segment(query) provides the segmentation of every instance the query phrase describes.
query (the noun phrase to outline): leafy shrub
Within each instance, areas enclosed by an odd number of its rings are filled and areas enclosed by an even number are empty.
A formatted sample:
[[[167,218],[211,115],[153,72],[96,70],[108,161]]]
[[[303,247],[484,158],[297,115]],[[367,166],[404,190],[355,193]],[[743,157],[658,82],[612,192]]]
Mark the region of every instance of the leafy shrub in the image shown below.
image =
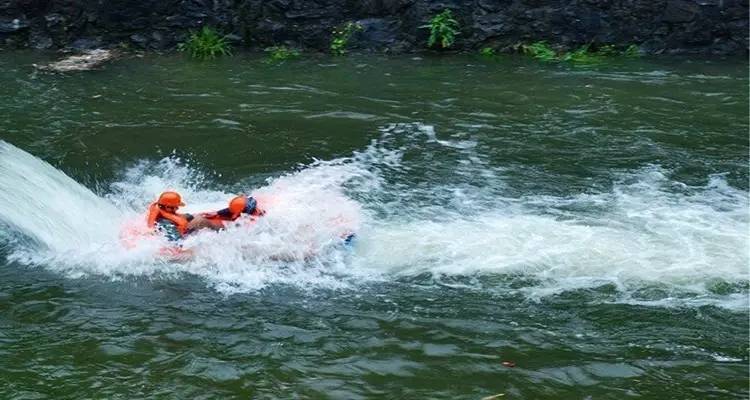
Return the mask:
[[[437,43],[439,43],[441,48],[445,49],[450,47],[454,44],[456,35],[459,34],[459,24],[453,17],[451,10],[446,9],[442,12],[434,16],[427,25],[423,25],[422,28],[430,28],[430,35],[427,43],[428,47],[432,47]]]
[[[557,54],[545,41],[539,41],[528,45],[523,45],[522,48],[523,53],[529,55],[534,58],[543,61],[555,61],[558,59]]]
[[[350,39],[354,33],[363,29],[360,24],[352,22],[348,22],[340,28],[332,30],[333,35],[330,46],[331,51],[335,55],[344,55]]]
[[[483,47],[479,52],[480,55],[484,57],[491,58],[495,56],[496,56],[496,50],[490,47]]]
[[[192,57],[201,60],[214,59],[218,56],[222,56],[231,55],[231,47],[225,37],[221,36],[213,29],[205,25],[199,32],[191,31],[190,35],[186,41],[178,45],[178,50],[186,52]]]
[[[300,56],[300,52],[298,50],[289,48],[285,46],[273,46],[275,47],[266,48],[265,50],[269,55],[268,62],[282,62],[291,59],[296,58]]]
[[[590,44],[582,46],[575,50],[570,52],[558,53],[553,49],[544,41],[540,41],[527,45],[522,45],[521,47],[524,53],[542,61],[557,61],[570,62],[576,64],[593,64],[605,61],[605,59],[619,56],[636,57],[640,54],[637,45],[631,45],[623,51],[619,51],[614,45],[601,45],[593,51]]]

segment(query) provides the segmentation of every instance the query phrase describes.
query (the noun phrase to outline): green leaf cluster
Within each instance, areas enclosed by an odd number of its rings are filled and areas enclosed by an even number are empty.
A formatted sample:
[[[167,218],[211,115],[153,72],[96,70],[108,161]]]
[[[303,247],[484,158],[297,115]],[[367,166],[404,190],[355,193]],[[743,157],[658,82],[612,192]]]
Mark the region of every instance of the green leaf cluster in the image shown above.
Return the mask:
[[[592,64],[601,62],[603,57],[605,56],[597,52],[590,51],[590,45],[587,44],[571,52],[564,53],[558,56],[561,61],[570,62],[580,64]]]
[[[593,51],[590,44],[582,46],[577,49],[570,52],[563,52],[559,53],[552,48],[544,41],[540,41],[530,44],[521,46],[522,52],[536,59],[547,62],[557,61],[568,62],[576,64],[594,64],[602,62],[608,58],[619,56],[636,57],[640,55],[639,47],[635,45],[631,45],[622,51],[618,50],[614,45],[600,45]]]
[[[188,53],[191,57],[202,60],[214,59],[219,56],[223,56],[232,55],[231,51],[231,47],[225,37],[220,35],[217,31],[210,27],[204,26],[200,31],[192,31],[186,41],[178,45],[178,50]]]
[[[300,56],[300,52],[298,50],[284,46],[273,46],[265,49],[269,56],[268,61],[274,63],[282,62],[291,59],[296,58]]]
[[[485,47],[481,49],[480,49],[479,53],[482,57],[491,58],[495,57],[497,55],[496,50],[491,47]]]
[[[342,55],[346,54],[346,49],[351,38],[354,33],[363,29],[360,24],[353,22],[348,22],[342,26],[332,31],[333,35],[330,46],[331,52],[335,55]]]
[[[452,11],[446,8],[444,11],[436,15],[430,20],[429,24],[421,26],[423,28],[428,28],[430,31],[430,35],[427,43],[428,47],[432,47],[439,43],[443,49],[452,47],[455,41],[455,37],[459,32],[460,25],[453,17]]]
[[[556,61],[558,58],[556,51],[549,46],[545,41],[540,41],[530,44],[526,45],[522,45],[521,50],[522,48],[523,53],[528,55],[536,59],[543,61]]]

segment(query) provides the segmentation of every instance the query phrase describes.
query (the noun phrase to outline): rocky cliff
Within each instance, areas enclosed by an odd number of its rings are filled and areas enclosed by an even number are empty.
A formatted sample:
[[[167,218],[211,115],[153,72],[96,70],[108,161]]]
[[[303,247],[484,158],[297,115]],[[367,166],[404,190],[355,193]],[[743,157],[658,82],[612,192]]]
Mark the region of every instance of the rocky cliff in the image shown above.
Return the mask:
[[[124,44],[145,49],[170,49],[185,38],[188,31],[207,24],[222,30],[239,46],[258,47],[283,44],[312,49],[327,50],[333,28],[347,21],[358,21],[364,29],[358,32],[353,44],[362,49],[382,51],[409,51],[424,48],[428,32],[421,28],[432,16],[446,8],[451,9],[461,24],[461,31],[455,46],[459,51],[491,46],[499,49],[509,48],[518,43],[542,40],[565,47],[573,47],[588,43],[602,43],[620,45],[638,44],[646,52],[657,53],[748,54],[748,0],[458,0],[446,1],[410,0],[0,0],[0,48],[30,47],[42,49],[67,47],[86,48]]]

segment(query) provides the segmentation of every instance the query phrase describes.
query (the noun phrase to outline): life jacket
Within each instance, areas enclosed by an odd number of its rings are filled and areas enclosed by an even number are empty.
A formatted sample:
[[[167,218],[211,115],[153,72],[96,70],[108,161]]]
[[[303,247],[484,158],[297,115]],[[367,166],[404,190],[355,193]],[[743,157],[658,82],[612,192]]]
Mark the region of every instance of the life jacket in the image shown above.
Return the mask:
[[[180,235],[184,236],[187,232],[188,220],[178,214],[166,212],[166,211],[160,208],[156,202],[154,202],[149,207],[149,212],[147,220],[147,226],[152,229],[156,228],[156,224],[161,217],[174,223],[177,228]]]
[[[203,213],[202,216],[207,219],[213,221],[234,221],[238,219],[242,214],[245,210],[240,211],[235,213],[232,213],[229,208],[223,210],[229,211],[228,213],[220,212]],[[257,208],[257,204],[256,200],[251,197],[248,197],[246,209],[251,207],[252,211],[249,215],[256,217],[262,215],[260,210]]]

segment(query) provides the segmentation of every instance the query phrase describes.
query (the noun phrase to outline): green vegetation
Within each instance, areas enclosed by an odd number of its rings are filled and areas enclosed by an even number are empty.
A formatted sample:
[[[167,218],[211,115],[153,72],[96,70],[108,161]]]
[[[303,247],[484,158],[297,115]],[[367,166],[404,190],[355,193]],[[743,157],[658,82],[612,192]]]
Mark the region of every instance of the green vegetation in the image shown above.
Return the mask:
[[[422,26],[422,28],[430,28],[430,35],[427,43],[428,47],[432,47],[439,42],[441,49],[449,48],[454,44],[456,35],[459,34],[459,24],[453,17],[451,10],[446,9],[442,12],[434,16],[427,25]]]
[[[623,53],[624,56],[633,58],[638,57],[641,55],[639,47],[637,45],[631,44],[633,45],[628,46]]]
[[[496,56],[496,50],[491,47],[485,47],[481,49],[480,48],[479,54],[484,57],[488,58],[492,58]]]
[[[536,59],[547,62],[557,61],[568,62],[576,64],[593,64],[603,62],[605,59],[619,56],[634,57],[639,56],[639,48],[635,45],[631,45],[621,52],[613,45],[601,45],[592,50],[590,43],[570,52],[557,52],[544,41],[540,41],[527,45],[521,45],[522,52]]]
[[[578,64],[592,64],[596,63],[601,62],[604,56],[597,52],[590,51],[590,45],[587,44],[571,52],[561,54],[557,57],[561,61],[570,62]]]
[[[300,56],[300,52],[298,50],[284,46],[273,46],[275,47],[266,48],[265,51],[269,54],[268,62],[282,62],[291,59],[296,58]]]
[[[615,47],[614,45],[600,45],[597,50],[596,53],[602,56],[617,56],[619,53]]]
[[[354,33],[363,29],[360,24],[352,22],[348,22],[342,26],[344,27],[338,28],[333,30],[333,35],[330,46],[331,52],[335,55],[344,55],[350,39]]]
[[[524,54],[526,54],[536,59],[543,61],[554,61],[559,60],[556,51],[551,48],[545,41],[540,41],[528,45],[524,45],[521,47]]]
[[[212,27],[205,26],[198,32],[192,31],[186,41],[178,45],[178,50],[186,52],[192,57],[201,60],[214,59],[218,56],[222,56],[231,55],[231,47],[225,37],[219,35]]]

